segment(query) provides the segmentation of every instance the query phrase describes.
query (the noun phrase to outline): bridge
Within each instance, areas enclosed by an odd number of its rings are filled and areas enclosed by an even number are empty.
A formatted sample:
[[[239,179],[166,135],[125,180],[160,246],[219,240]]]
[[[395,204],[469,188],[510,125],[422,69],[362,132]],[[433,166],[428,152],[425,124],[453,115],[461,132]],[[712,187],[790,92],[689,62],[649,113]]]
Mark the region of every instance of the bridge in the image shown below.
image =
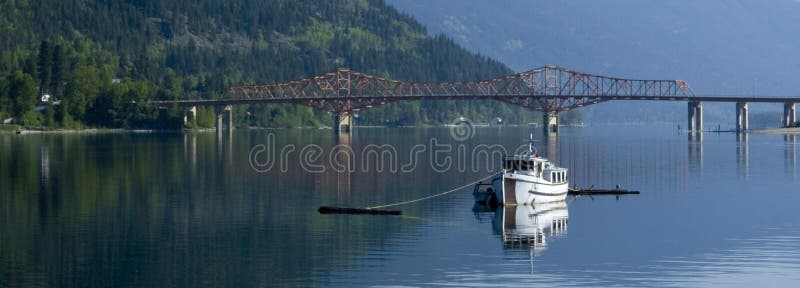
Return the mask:
[[[558,113],[607,101],[619,100],[674,101],[688,101],[688,130],[692,132],[703,131],[702,102],[727,102],[736,103],[736,131],[745,131],[749,129],[748,116],[749,102],[784,103],[783,126],[788,127],[796,123],[796,103],[800,101],[800,97],[762,97],[702,96],[696,95],[687,82],[682,80],[638,80],[617,78],[584,73],[550,65],[520,73],[476,82],[413,83],[393,80],[362,73],[343,68],[315,77],[274,84],[231,87],[226,98],[207,99],[152,101],[157,105],[162,106],[176,104],[186,109],[185,121],[189,121],[195,117],[197,106],[217,106],[217,130],[222,131],[223,119],[227,119],[227,128],[232,129],[231,105],[270,103],[292,103],[332,112],[337,131],[349,132],[353,124],[351,116],[354,112],[397,101],[414,100],[447,100],[492,99],[544,112],[543,127],[548,132],[558,132]]]

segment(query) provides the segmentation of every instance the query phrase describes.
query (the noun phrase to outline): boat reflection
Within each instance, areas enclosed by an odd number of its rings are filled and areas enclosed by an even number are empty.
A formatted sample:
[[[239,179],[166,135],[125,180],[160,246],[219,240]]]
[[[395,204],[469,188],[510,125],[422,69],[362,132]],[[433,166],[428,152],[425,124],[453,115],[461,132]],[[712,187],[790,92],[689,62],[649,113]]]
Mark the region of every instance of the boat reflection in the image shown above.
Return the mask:
[[[546,249],[548,241],[566,235],[567,231],[569,214],[567,204],[564,200],[559,202],[545,203],[534,205],[524,205],[500,207],[492,207],[476,204],[473,208],[476,218],[482,222],[491,214],[492,219],[492,227],[495,234],[500,236],[505,249],[530,249],[533,253],[538,253]]]

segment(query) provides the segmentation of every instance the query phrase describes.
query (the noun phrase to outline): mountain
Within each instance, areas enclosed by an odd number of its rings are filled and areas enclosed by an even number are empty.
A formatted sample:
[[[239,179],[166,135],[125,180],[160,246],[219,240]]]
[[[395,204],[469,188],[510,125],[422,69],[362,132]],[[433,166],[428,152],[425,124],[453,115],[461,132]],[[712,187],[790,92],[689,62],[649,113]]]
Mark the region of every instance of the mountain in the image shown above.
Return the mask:
[[[800,88],[795,84],[800,66],[800,38],[796,36],[800,28],[800,1],[792,0],[761,1],[757,0],[667,1],[645,0],[615,0],[593,1],[570,0],[554,1],[535,0],[525,1],[503,0],[492,1],[460,0],[416,1],[412,0],[387,0],[391,5],[414,16],[435,34],[444,33],[469,49],[499,60],[519,72],[547,64],[554,64],[589,73],[636,79],[686,79],[699,95],[762,95],[767,96],[800,95]],[[685,121],[685,105],[681,103],[639,103],[612,102],[587,108],[583,116],[594,122],[617,121]],[[706,120],[733,125],[733,104],[707,105]],[[754,104],[754,111],[779,111],[776,106]]]
[[[342,67],[403,81],[464,81],[490,78],[511,73],[510,69],[501,63],[465,50],[445,36],[430,36],[422,25],[379,0],[288,1],[284,0],[114,0],[98,1],[71,0],[12,0],[0,2],[0,87],[0,118],[11,116],[28,125],[71,127],[180,127],[181,111],[176,107],[161,111],[146,103],[152,99],[222,98],[228,86],[271,83],[321,74]],[[539,119],[535,114],[521,108],[494,101],[459,102],[417,102],[394,103],[360,112],[360,124],[402,125],[448,123],[461,115],[482,122],[498,116],[511,122],[524,123]],[[277,127],[315,126],[331,123],[330,114],[303,106],[285,104],[237,106],[234,111],[237,124]],[[51,94],[64,102],[40,112],[32,112],[31,99],[39,97],[36,92]],[[213,110],[200,109],[196,126],[213,126]]]

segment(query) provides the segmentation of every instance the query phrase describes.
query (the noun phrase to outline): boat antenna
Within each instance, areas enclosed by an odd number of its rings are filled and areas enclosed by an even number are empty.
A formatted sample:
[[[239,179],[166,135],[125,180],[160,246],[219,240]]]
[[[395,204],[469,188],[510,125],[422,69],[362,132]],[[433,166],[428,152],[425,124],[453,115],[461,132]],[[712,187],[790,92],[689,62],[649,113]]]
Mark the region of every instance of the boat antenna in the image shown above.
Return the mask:
[[[531,132],[528,141],[528,150],[527,154],[531,156],[534,156],[537,151],[536,150],[536,146],[535,148],[534,143],[539,142],[536,140],[534,140],[533,132],[532,134]],[[525,152],[521,152],[524,154],[525,154]]]
[[[533,137],[533,133],[530,133],[529,146],[529,151],[530,155],[534,155],[533,150],[533,144],[534,140]]]

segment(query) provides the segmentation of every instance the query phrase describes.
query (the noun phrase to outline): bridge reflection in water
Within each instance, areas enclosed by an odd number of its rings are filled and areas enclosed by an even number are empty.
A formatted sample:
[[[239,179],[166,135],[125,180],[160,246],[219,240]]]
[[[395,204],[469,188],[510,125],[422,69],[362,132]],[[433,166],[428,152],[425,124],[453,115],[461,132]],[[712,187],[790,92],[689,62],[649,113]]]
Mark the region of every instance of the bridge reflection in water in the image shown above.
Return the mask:
[[[354,162],[354,154],[352,146],[352,134],[348,133],[336,133],[335,145],[332,152],[336,163],[338,167],[335,167],[336,171],[336,197],[337,201],[342,202],[346,201],[350,198],[352,186],[352,180],[354,171],[356,166]]]
[[[749,167],[750,163],[749,146],[749,139],[750,135],[747,133],[737,133],[736,138],[737,171],[740,177],[747,178],[749,177]]]
[[[784,149],[785,171],[791,175],[792,179],[796,179],[798,175],[797,174],[797,156],[798,144],[798,138],[800,138],[797,134],[785,134],[784,137],[784,143],[785,141]]]

